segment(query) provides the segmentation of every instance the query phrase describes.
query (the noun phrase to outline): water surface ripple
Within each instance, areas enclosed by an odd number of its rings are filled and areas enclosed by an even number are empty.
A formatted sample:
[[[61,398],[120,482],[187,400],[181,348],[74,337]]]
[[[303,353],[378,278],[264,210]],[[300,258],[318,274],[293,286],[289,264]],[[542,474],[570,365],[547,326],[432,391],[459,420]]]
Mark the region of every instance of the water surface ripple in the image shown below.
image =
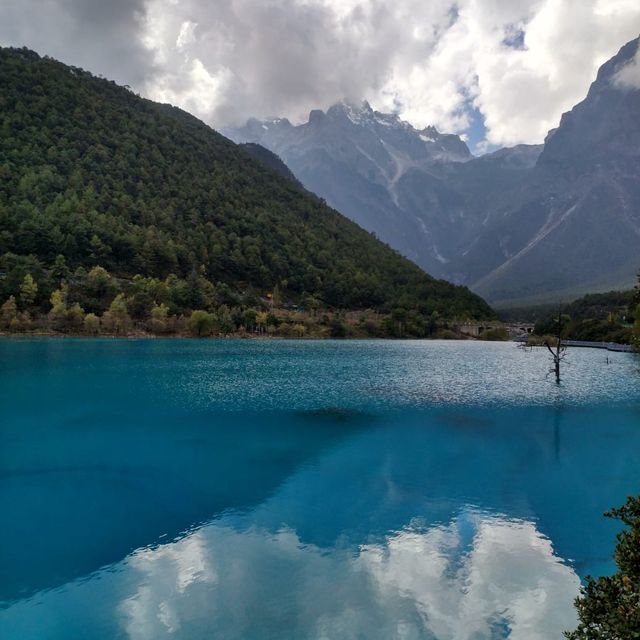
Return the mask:
[[[0,637],[12,640],[85,638],[176,639],[403,638],[454,640],[558,638],[576,622],[572,604],[583,575],[610,571],[615,527],[600,514],[640,490],[640,375],[635,355],[571,349],[560,388],[546,375],[550,365],[543,349],[525,352],[511,344],[403,341],[324,341],[2,339],[0,345]]]

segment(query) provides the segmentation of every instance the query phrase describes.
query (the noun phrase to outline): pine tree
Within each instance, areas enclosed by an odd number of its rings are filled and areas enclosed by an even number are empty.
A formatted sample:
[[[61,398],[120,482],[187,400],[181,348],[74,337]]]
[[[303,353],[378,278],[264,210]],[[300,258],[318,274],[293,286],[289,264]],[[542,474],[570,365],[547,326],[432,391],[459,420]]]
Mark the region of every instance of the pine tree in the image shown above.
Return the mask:
[[[34,305],[38,292],[38,286],[30,273],[27,272],[20,287],[20,301],[23,309],[29,309]]]

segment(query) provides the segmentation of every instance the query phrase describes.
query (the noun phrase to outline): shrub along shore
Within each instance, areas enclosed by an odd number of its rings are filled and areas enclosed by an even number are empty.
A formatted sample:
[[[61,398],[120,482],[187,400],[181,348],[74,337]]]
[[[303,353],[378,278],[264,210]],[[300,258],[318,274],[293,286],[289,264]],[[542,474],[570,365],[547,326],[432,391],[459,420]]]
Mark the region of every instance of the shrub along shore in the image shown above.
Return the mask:
[[[435,310],[427,315],[414,310],[397,307],[384,311],[368,309],[346,310],[331,308],[312,295],[303,294],[296,298],[288,297],[285,282],[275,286],[272,291],[258,292],[248,286],[244,291],[236,291],[223,283],[214,284],[195,271],[185,280],[172,275],[163,280],[139,276],[129,279],[114,277],[101,266],[70,272],[61,258],[54,267],[60,282],[44,302],[36,280],[29,272],[13,287],[17,295],[10,295],[0,306],[0,333],[7,335],[22,335],[214,337],[347,338],[464,338],[454,327],[466,318],[444,318]]]

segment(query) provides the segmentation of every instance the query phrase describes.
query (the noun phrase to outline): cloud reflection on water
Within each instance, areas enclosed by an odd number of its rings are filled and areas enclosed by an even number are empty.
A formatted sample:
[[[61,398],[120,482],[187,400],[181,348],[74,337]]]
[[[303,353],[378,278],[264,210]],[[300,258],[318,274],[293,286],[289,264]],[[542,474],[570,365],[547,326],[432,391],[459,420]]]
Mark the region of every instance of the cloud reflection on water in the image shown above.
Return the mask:
[[[556,637],[576,623],[572,603],[580,582],[573,570],[554,555],[552,545],[530,522],[512,520],[468,510],[447,525],[424,528],[418,522],[355,550],[338,546],[330,549],[302,544],[295,531],[285,528],[275,533],[253,528],[240,530],[221,522],[206,526],[179,541],[133,553],[114,576],[121,586],[115,591],[127,593],[118,606],[123,630],[131,640],[214,637],[235,638],[432,638],[454,640],[508,637],[513,640],[532,640]]]
[[[23,640],[202,639],[330,638],[547,639],[572,626],[579,575],[610,571],[615,527],[600,514],[637,489],[640,435],[637,426],[638,382],[631,354],[615,354],[617,373],[601,381],[601,354],[588,350],[572,355],[572,372],[560,389],[539,382],[544,353],[522,354],[511,345],[382,342],[283,342],[103,341],[51,342],[11,342],[0,345],[7,361],[20,363],[1,389],[2,406],[11,420],[4,426],[2,561],[0,637]],[[373,391],[384,380],[387,396]],[[167,542],[187,530],[182,540]]]

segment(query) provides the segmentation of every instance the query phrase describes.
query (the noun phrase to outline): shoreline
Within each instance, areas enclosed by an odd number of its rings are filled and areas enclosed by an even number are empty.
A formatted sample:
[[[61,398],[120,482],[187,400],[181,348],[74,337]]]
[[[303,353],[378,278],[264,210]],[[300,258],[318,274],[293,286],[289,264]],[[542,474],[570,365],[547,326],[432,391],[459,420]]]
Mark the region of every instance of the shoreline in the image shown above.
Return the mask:
[[[510,340],[480,340],[471,336],[464,336],[453,338],[444,338],[439,336],[427,337],[415,337],[409,336],[403,337],[355,335],[338,337],[330,336],[288,336],[245,334],[232,334],[201,336],[195,336],[187,333],[183,334],[173,334],[161,335],[147,332],[120,334],[109,334],[103,333],[94,335],[83,333],[67,333],[36,331],[34,332],[22,332],[18,333],[0,332],[0,339],[10,338],[69,338],[76,339],[80,338],[93,339],[101,338],[112,339],[177,339],[200,340],[265,340],[282,341],[286,340],[305,341],[315,341],[338,340],[342,341],[359,340],[395,341],[402,340],[438,341],[506,342],[514,342]]]
[[[444,337],[438,336],[422,337],[360,336],[356,335],[339,337],[329,336],[288,336],[249,334],[224,334],[204,336],[195,336],[187,333],[160,335],[148,332],[138,332],[123,334],[105,334],[67,333],[39,331],[14,333],[0,331],[0,339],[14,339],[45,338],[68,339],[149,340],[164,339],[210,340],[305,341],[319,341],[336,340],[341,341],[364,340],[392,342],[405,340],[420,341],[435,341],[454,342],[467,341],[479,343],[510,343],[520,347],[544,347],[544,345],[528,345],[524,342],[517,339],[499,340],[483,340],[473,336],[463,335],[456,337]],[[633,345],[607,342],[571,341],[563,341],[568,348],[589,348],[605,350],[618,353],[636,353],[640,352]]]

